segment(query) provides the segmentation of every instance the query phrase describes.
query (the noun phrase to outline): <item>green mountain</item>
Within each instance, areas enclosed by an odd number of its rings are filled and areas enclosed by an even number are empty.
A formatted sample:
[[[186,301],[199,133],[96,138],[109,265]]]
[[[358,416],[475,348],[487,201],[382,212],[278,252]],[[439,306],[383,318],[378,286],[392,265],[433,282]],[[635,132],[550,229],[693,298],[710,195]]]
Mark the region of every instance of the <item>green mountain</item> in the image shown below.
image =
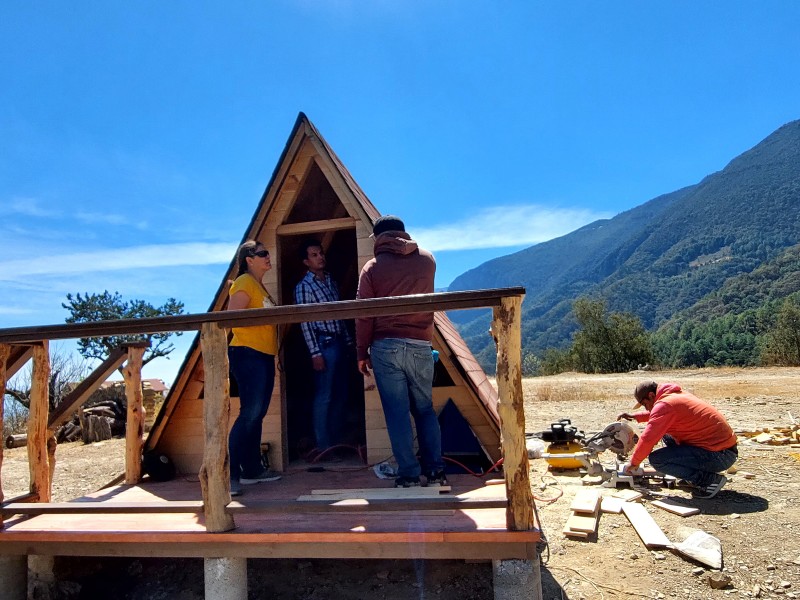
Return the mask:
[[[708,176],[697,184],[654,199],[608,220],[601,220],[561,237],[488,262],[458,277],[450,287],[450,291],[524,285],[527,291],[523,307],[523,349],[540,355],[547,348],[568,346],[575,324],[570,313],[572,302],[581,295],[605,299],[610,310],[636,313],[648,329],[655,330],[666,323],[691,308],[739,276],[750,273],[781,255],[786,249],[800,243],[800,121],[793,121],[780,128],[752,149],[733,159],[723,170]],[[458,311],[450,315],[473,351],[487,368],[493,368],[494,355],[487,332],[490,316],[488,311]],[[785,293],[796,291],[789,286]]]

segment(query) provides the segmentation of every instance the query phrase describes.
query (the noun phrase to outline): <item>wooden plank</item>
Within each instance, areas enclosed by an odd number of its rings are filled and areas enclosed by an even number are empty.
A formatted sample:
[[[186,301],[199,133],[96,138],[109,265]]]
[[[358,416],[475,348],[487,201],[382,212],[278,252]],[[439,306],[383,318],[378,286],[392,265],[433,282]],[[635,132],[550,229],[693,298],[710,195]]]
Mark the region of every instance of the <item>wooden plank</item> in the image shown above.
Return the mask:
[[[434,488],[413,487],[415,488],[384,488],[366,489],[359,493],[352,494],[348,493],[321,495],[308,494],[297,497],[297,500],[302,502],[309,501],[328,501],[335,500],[368,499],[396,499],[419,498],[429,498],[439,496],[438,492],[433,492],[427,491]]]
[[[203,501],[182,501],[140,502],[133,503],[127,502],[104,502],[72,501],[70,502],[29,503],[10,503],[2,507],[2,512],[9,515],[14,514],[25,514],[29,515],[44,514],[78,514],[82,513],[95,514],[136,514],[159,513],[181,513],[185,512],[200,513],[203,509]]]
[[[309,321],[347,319],[438,311],[458,310],[485,307],[499,307],[504,299],[516,298],[520,303],[525,288],[513,287],[475,291],[455,292],[445,292],[311,304],[279,306],[270,308],[186,314],[172,316],[109,320],[90,323],[77,323],[0,329],[0,343],[22,344],[48,340],[133,334],[196,330],[201,329],[203,324],[215,323],[220,327],[242,327],[252,325],[296,323]]]
[[[215,534],[213,539],[182,539],[178,541],[162,542],[143,535],[134,540],[84,540],[87,536],[71,537],[66,541],[54,541],[46,539],[4,542],[3,552],[7,554],[27,554],[82,556],[114,556],[179,558],[184,557],[217,557],[305,559],[328,559],[332,556],[347,559],[487,559],[495,560],[512,559],[538,560],[536,541],[499,540],[489,535],[478,541],[455,536],[447,541],[423,539],[411,539],[376,542],[370,539],[370,533],[353,533],[350,542],[319,540],[296,541],[277,540],[272,535],[269,540],[247,539],[235,544],[227,539],[218,540],[216,536],[226,536],[226,534]]]
[[[631,501],[636,500],[642,498],[643,494],[637,491],[629,489],[621,489],[611,494],[613,497],[620,498],[626,501]]]
[[[332,231],[355,228],[355,219],[352,217],[344,217],[342,218],[330,219],[319,221],[312,221],[300,223],[283,224],[278,226],[276,230],[278,235],[295,235],[316,233],[320,233],[326,231]]]
[[[506,482],[506,493],[509,503],[507,511],[507,527],[511,530],[528,530],[534,527],[533,500],[529,478],[530,467],[525,442],[525,421],[521,374],[521,295],[503,299],[493,313],[492,329],[497,341],[496,379],[498,388],[499,403],[498,410],[500,418],[501,442],[504,460],[503,466]]]
[[[685,517],[701,513],[700,508],[685,506],[660,500],[651,502],[652,505],[672,513]]]
[[[282,501],[253,501],[233,502],[226,508],[234,514],[269,512],[360,512],[442,510],[467,510],[505,508],[507,504],[506,498],[498,497],[476,498],[444,495],[440,496],[414,497],[395,499],[386,497],[332,500],[325,496],[317,496],[309,495],[305,501],[289,503]]]
[[[44,341],[41,345],[33,346],[33,364],[31,376],[31,383],[30,404],[27,428],[27,447],[29,460],[30,482],[30,491],[38,495],[42,502],[49,502],[51,495],[51,488],[50,471],[47,448],[48,432],[49,392],[50,362],[48,341]]]
[[[141,372],[143,363],[144,347],[129,347],[128,352],[128,359],[123,372],[125,384],[125,393],[127,401],[125,460],[125,484],[132,485],[138,483],[142,476],[142,456],[144,441],[145,410],[143,406],[143,397]]]
[[[225,511],[225,507],[230,501],[230,480],[228,446],[228,425],[230,408],[229,389],[229,367],[227,355],[227,333],[212,323],[204,323],[201,333],[201,339],[206,385],[204,419],[204,433],[205,439],[202,466],[200,470],[200,479],[207,532],[222,532],[235,528],[234,519]]]
[[[567,520],[565,524],[565,529],[568,529],[573,532],[584,533],[590,534],[595,532],[597,528],[598,518],[598,513],[591,515],[583,513],[573,513]]]
[[[600,505],[601,512],[608,513],[618,514],[622,512],[622,506],[627,501],[622,498],[618,498],[611,496],[604,496],[601,501],[601,507]]]
[[[398,497],[405,497],[412,492],[423,492],[427,495],[434,496],[451,491],[451,486],[437,486],[414,488],[365,488],[343,489],[312,489],[311,495],[348,495],[355,498],[362,498],[361,494],[368,494],[376,491],[385,492],[391,492]]]
[[[598,511],[600,504],[600,495],[599,490],[588,488],[579,488],[569,508],[574,512],[596,514]]]
[[[432,497],[396,499],[380,498],[369,500],[364,499],[330,500],[323,497],[317,501],[305,502],[278,500],[232,502],[226,506],[226,511],[233,515],[273,513],[279,514],[308,513],[416,512],[429,512],[433,515],[445,516],[451,511],[504,508],[507,504],[505,498],[466,498],[446,497]],[[161,501],[147,502],[97,501],[70,501],[72,502],[28,503],[19,502],[7,504],[0,509],[2,515],[75,514],[123,514],[127,515],[189,513],[202,513],[203,501]]]
[[[647,548],[672,546],[669,540],[652,517],[647,511],[643,505],[631,502],[625,502],[622,508],[623,512],[633,526],[640,538]]]
[[[587,539],[590,534],[582,531],[578,531],[572,530],[569,526],[565,524],[565,526],[562,530],[562,532],[565,536],[582,539]]]

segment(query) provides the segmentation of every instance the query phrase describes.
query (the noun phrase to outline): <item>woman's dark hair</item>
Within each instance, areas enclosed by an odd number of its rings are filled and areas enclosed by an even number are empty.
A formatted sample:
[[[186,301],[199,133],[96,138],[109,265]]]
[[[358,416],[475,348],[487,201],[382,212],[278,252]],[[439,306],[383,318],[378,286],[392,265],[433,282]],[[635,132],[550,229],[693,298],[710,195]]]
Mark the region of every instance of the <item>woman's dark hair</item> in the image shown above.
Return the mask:
[[[247,240],[238,248],[237,255],[237,262],[238,268],[237,277],[242,275],[247,272],[248,268],[246,258],[253,257],[258,250],[259,247],[263,247],[263,243],[253,240]]]

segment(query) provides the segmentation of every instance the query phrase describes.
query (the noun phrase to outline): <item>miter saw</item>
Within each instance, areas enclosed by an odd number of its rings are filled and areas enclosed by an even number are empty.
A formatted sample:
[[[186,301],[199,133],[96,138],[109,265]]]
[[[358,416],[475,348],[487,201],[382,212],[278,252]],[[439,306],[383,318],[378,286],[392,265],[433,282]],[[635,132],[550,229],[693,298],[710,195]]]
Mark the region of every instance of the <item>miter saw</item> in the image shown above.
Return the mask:
[[[638,470],[632,474],[624,474],[625,459],[638,442],[639,436],[631,425],[623,421],[611,423],[601,431],[588,437],[574,426],[569,419],[563,419],[551,424],[550,430],[534,435],[544,442],[550,442],[545,451],[538,455],[546,460],[552,469],[585,469],[588,475],[601,476],[604,487],[616,487],[622,483],[634,487],[634,478],[664,477],[660,474]],[[599,459],[599,455],[605,451],[610,451],[616,455],[614,468],[604,466]]]

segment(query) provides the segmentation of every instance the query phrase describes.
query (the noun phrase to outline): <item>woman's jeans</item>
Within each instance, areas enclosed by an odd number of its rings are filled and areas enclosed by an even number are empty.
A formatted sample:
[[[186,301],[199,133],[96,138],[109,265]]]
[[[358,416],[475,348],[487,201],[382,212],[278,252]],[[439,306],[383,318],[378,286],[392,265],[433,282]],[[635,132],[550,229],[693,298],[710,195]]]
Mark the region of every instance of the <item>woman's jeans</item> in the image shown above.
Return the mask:
[[[239,390],[240,409],[229,436],[229,448],[231,479],[237,481],[242,477],[255,477],[265,470],[261,460],[261,442],[262,422],[268,410],[274,384],[275,370],[274,356],[243,346],[231,346],[228,350],[230,368]]]
[[[652,467],[658,471],[686,481],[698,487],[705,487],[714,482],[716,474],[726,470],[732,466],[738,457],[738,450],[736,444],[731,448],[719,451],[712,451],[694,446],[677,444],[671,436],[665,435],[662,439],[665,446],[651,452],[648,458]]]
[[[441,471],[444,467],[441,451],[441,434],[437,417],[432,404],[432,386],[434,370],[434,363],[430,343],[403,339],[381,339],[372,343],[370,351],[371,362],[384,413],[393,453],[398,465],[398,476],[414,478],[421,474],[421,467],[414,452],[413,434],[409,414],[414,418],[419,444],[422,466],[426,474]]]

